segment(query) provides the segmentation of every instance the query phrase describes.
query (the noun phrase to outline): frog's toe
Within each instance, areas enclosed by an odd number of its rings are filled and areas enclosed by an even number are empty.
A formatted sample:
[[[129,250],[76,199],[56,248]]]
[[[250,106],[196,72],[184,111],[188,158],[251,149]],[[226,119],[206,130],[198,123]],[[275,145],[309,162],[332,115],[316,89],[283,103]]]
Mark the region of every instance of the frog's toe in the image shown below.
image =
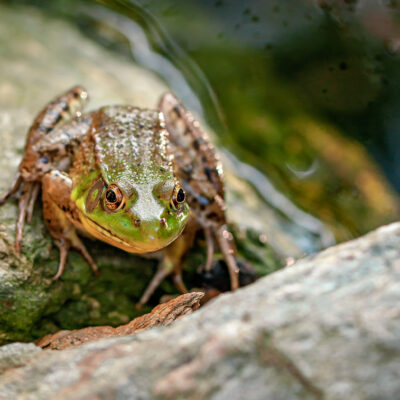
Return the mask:
[[[23,235],[23,230],[26,219],[28,207],[29,204],[32,203],[32,209],[38,193],[34,194],[35,190],[33,189],[37,186],[37,182],[31,182],[23,181],[21,185],[21,193],[18,200],[18,213],[16,229],[15,251],[18,255],[21,251]],[[32,197],[32,193],[35,197],[33,202],[31,201]]]
[[[65,269],[67,258],[68,253],[70,248],[70,244],[69,240],[63,238],[55,241],[55,243],[59,249],[60,253],[60,258],[58,270],[56,274],[53,278],[53,281],[56,281],[60,279]]]
[[[82,247],[81,249],[77,249],[82,255],[91,268],[93,272],[94,275],[97,276],[100,274],[99,268],[86,249],[82,243]]]
[[[166,277],[172,274],[173,281],[176,287],[180,293],[187,293],[188,291],[183,281],[182,276],[182,264],[178,261],[174,266],[166,255],[163,261],[160,265],[158,270],[147,287],[141,298],[137,304],[135,309],[139,310],[148,302],[150,298],[161,283]]]
[[[31,201],[32,185],[36,185],[35,183],[25,182],[20,174],[18,174],[10,188],[4,193],[0,197],[0,205],[2,205],[14,194],[22,187],[21,193],[18,200],[18,214],[16,228],[16,239],[14,245],[14,250],[16,254],[20,254],[22,249],[22,243],[23,229],[26,218],[27,206]],[[32,207],[33,209],[34,202],[33,200]]]
[[[99,275],[99,269],[97,265],[84,245],[77,235],[75,235],[72,245],[74,249],[76,249],[83,257],[87,263],[88,263],[92,270],[94,275],[97,276]]]
[[[22,176],[19,174],[18,174],[9,189],[1,195],[0,196],[0,205],[3,205],[10,197],[18,191],[22,182]]]
[[[16,254],[20,254],[21,252],[22,246],[22,242],[18,240],[14,243],[14,250]]]
[[[60,279],[65,269],[67,260],[68,253],[71,247],[81,253],[86,262],[88,263],[92,270],[95,276],[99,275],[99,270],[96,263],[94,261],[81,241],[78,236],[74,232],[70,238],[66,238],[56,239],[55,243],[59,249],[60,253],[60,258],[58,270],[56,274],[53,278],[54,282]]]
[[[227,265],[231,283],[231,290],[235,290],[239,288],[239,268],[236,261],[235,257],[236,253],[236,248],[234,242],[233,237],[231,233],[228,229],[226,225],[222,225],[216,232],[216,238],[218,242],[219,246]]]
[[[147,287],[141,298],[137,304],[135,309],[139,310],[147,303],[154,292],[160,284],[166,277],[172,273],[172,269],[165,267],[165,263],[161,263],[161,264],[158,270]]]
[[[28,201],[26,215],[26,221],[28,224],[31,223],[33,214],[34,207],[40,191],[40,184],[38,183],[34,183],[33,186],[30,197]]]

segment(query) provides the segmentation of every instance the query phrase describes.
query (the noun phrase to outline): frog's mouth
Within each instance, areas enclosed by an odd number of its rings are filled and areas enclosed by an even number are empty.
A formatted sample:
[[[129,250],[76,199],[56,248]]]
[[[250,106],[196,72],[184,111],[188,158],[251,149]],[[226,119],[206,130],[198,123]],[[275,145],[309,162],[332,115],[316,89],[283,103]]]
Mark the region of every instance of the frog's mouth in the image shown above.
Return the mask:
[[[86,216],[80,218],[81,222],[85,230],[90,234],[96,238],[128,252],[133,253],[143,253],[154,252],[159,250],[169,244],[169,243],[160,246],[159,244],[155,246],[136,246],[130,242],[128,242],[119,237],[112,232],[103,227],[93,220]],[[153,243],[156,244],[157,242]]]

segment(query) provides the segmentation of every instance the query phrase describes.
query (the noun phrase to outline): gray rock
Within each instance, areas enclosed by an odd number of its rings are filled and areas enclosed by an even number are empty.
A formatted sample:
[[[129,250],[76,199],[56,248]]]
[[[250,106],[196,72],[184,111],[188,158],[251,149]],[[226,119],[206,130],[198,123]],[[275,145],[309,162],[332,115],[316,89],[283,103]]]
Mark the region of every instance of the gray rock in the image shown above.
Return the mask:
[[[26,363],[28,359],[35,356],[37,352],[41,351],[41,348],[37,347],[32,343],[14,343],[1,347],[0,356],[0,374],[6,370],[11,368],[18,367]]]
[[[193,314],[183,318],[168,327],[152,329],[135,336],[103,340],[64,351],[41,351],[0,375],[0,399],[178,399],[247,400],[282,399],[345,399],[392,400],[400,397],[400,225],[396,223],[379,229],[361,238],[332,248],[299,261],[292,266],[263,278],[249,287],[222,296]],[[10,346],[0,348],[0,354],[9,353]]]

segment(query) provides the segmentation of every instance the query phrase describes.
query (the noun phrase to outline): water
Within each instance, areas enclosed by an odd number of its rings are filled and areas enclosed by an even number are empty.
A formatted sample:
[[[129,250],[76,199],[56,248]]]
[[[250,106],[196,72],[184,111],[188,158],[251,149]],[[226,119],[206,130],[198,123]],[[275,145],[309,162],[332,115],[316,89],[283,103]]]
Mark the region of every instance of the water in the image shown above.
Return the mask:
[[[344,2],[330,7],[303,0],[268,1],[188,0],[97,1],[99,2],[59,1],[24,2],[72,21],[89,36],[116,52],[121,53],[159,74],[188,107],[204,117],[217,133],[228,157],[235,157],[236,172],[250,181],[257,190],[261,198],[289,221],[318,236],[323,246],[361,235],[380,225],[396,220],[400,207],[398,192],[400,188],[399,138],[400,76],[396,19],[399,12],[394,2],[378,5],[373,2]]]

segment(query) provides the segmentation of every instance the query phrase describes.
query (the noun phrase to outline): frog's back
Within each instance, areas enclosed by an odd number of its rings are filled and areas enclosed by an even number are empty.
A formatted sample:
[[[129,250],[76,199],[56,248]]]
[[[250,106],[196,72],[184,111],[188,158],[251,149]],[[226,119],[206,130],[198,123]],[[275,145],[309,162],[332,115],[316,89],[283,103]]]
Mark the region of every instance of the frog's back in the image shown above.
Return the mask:
[[[75,186],[80,184],[85,175],[90,176],[97,170],[102,176],[106,184],[121,182],[130,182],[137,184],[157,181],[160,175],[173,174],[172,159],[169,146],[168,133],[165,128],[162,114],[155,110],[143,109],[131,106],[120,106],[107,106],[90,113],[92,121],[90,130],[81,143],[79,150],[75,154],[74,162],[70,173],[73,178]]]
[[[112,176],[120,172],[129,170],[134,171],[141,170],[141,177],[147,177],[145,172],[149,173],[155,167],[165,167],[169,169],[168,146],[167,133],[164,127],[158,111],[155,110],[143,109],[131,106],[109,106],[103,108],[96,114],[95,129],[93,135],[95,146],[95,152],[98,165],[103,169],[103,173],[112,180]]]

